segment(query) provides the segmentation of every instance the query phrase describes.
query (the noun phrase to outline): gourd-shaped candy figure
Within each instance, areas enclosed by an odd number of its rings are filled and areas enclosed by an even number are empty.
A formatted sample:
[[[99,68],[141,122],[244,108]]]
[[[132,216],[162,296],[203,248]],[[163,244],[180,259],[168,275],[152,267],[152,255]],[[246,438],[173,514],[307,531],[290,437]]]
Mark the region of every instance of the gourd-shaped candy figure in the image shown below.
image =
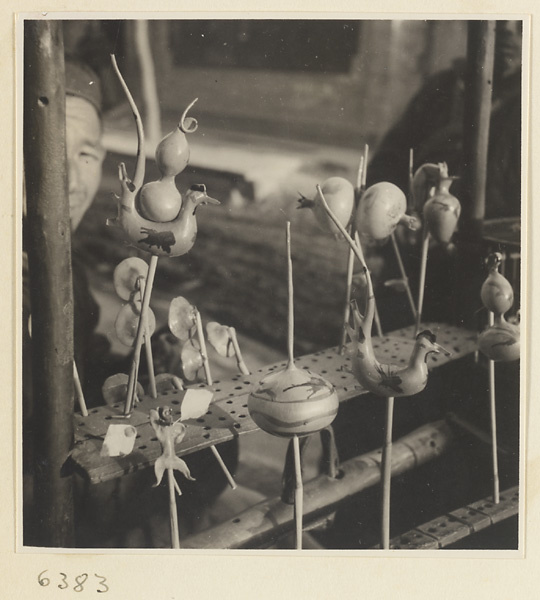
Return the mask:
[[[355,193],[353,185],[347,180],[341,177],[331,177],[324,181],[321,187],[328,203],[343,226],[347,228],[353,214],[355,199]],[[313,212],[320,227],[324,231],[333,235],[337,238],[341,238],[339,231],[329,217],[321,204],[321,199],[320,194],[318,191],[314,199],[308,199],[302,195],[300,199],[298,208],[310,208]]]
[[[456,178],[448,175],[448,168],[446,163],[439,163],[439,176],[437,184],[432,190],[432,194],[423,206],[423,211],[425,226],[430,235],[439,243],[448,244],[454,234],[461,211],[461,206],[459,200],[450,193],[449,189],[452,183]]]
[[[197,100],[196,98],[185,110],[176,129],[163,138],[156,148],[155,157],[161,176],[159,180],[147,183],[142,187],[139,199],[141,212],[146,218],[156,222],[163,222],[172,221],[179,213],[182,203],[182,198],[176,186],[175,177],[184,170],[188,163],[190,155],[190,150],[185,134],[195,132],[198,126],[196,119],[186,119],[187,113]]]
[[[288,283],[289,296],[288,315],[288,349],[289,359],[286,367],[264,377],[248,397],[248,410],[253,420],[261,429],[273,435],[292,438],[295,461],[295,475],[296,479],[295,502],[296,548],[302,548],[302,484],[300,460],[299,437],[309,435],[330,425],[337,414],[339,402],[336,390],[332,384],[319,375],[295,366],[293,355],[293,300],[292,267],[290,248],[290,223],[287,223]]]
[[[354,223],[356,230],[362,235],[375,240],[383,240],[389,237],[394,231],[399,223],[403,223],[412,230],[417,229],[418,223],[417,218],[405,214],[407,208],[406,195],[395,185],[388,182],[380,182],[369,187],[362,195],[355,216]]]
[[[116,64],[114,56],[112,56],[113,65],[131,106],[136,122],[138,138],[138,147],[135,171],[132,181],[128,176],[124,162],[119,165],[119,177],[121,184],[121,195],[118,199],[118,214],[116,218],[108,220],[107,224],[122,228],[127,238],[132,245],[155,256],[173,257],[182,255],[190,251],[195,241],[197,232],[195,210],[201,204],[219,204],[219,201],[207,196],[205,184],[193,185],[187,193],[183,201],[174,183],[174,176],[183,170],[189,158],[189,149],[184,133],[196,130],[196,120],[185,118],[187,108],[177,129],[162,140],[156,152],[156,160],[162,174],[161,180],[143,185],[145,167],[144,146],[144,135],[140,114]]]
[[[504,314],[511,308],[514,298],[512,286],[504,276],[498,270],[503,256],[499,253],[493,253],[488,258],[489,273],[481,289],[481,298],[485,307],[493,313],[493,323],[482,332],[478,339],[478,345],[483,354],[493,361],[500,361],[507,362],[519,359],[520,355],[520,326],[506,321]]]
[[[481,288],[481,298],[484,305],[487,309],[497,315],[504,314],[509,311],[513,304],[514,300],[514,294],[512,286],[506,278],[499,272],[499,268],[502,262],[502,254],[498,252],[491,253],[487,260],[487,264],[489,273]]]

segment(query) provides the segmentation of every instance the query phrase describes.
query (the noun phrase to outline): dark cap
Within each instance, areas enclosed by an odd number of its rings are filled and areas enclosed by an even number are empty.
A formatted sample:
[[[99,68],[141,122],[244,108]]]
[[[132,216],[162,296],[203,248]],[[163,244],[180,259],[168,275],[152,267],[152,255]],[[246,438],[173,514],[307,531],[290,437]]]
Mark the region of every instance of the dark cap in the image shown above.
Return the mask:
[[[76,59],[70,57],[66,57],[65,64],[65,94],[85,99],[95,107],[99,115],[101,115],[102,103],[101,84],[98,76],[88,65]]]

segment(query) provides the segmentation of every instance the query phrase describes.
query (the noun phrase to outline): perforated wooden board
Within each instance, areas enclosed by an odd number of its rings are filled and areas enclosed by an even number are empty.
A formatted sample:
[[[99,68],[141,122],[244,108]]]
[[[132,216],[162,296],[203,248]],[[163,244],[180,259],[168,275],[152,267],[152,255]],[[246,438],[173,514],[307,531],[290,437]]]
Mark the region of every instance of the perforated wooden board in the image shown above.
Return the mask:
[[[155,399],[144,397],[128,420],[122,419],[123,404],[94,408],[87,417],[75,415],[75,446],[71,456],[77,467],[84,472],[92,483],[110,480],[152,465],[161,453],[161,447],[149,422],[149,412],[151,408],[168,405],[179,415],[179,406],[183,393],[171,391],[160,395]],[[262,368],[248,376],[236,375],[229,380],[215,381],[211,387],[201,383],[193,387],[209,389],[215,395],[207,413],[202,418],[185,421],[188,426],[186,436],[176,448],[176,453],[181,456],[230,440],[238,436],[258,429],[248,414],[247,403],[249,393],[267,373],[285,367],[286,363],[282,362]],[[357,383],[350,371],[350,359],[347,355],[341,356],[336,347],[295,359],[296,366],[321,374],[334,385],[341,402],[368,392]],[[472,332],[443,324],[429,323],[422,326],[432,330],[437,336],[437,342],[453,354],[450,358],[441,355],[431,355],[428,359],[429,367],[437,367],[472,353],[476,350],[476,335]],[[412,326],[373,340],[375,352],[381,362],[404,365],[408,362],[414,343]],[[137,436],[133,453],[124,457],[101,457],[100,453],[109,423],[127,422],[137,428]]]
[[[498,504],[494,504],[491,497],[476,502],[441,516],[402,535],[392,540],[390,546],[394,549],[436,549],[446,547],[468,536],[508,518],[518,514],[519,508],[519,494],[517,486],[501,492]]]

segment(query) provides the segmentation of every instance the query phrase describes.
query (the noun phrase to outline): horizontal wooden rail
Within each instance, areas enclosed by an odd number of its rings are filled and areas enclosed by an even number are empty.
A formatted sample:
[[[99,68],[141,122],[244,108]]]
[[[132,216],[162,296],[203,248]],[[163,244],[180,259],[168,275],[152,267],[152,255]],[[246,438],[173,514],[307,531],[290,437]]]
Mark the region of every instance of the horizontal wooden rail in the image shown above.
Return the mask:
[[[215,549],[222,548],[237,549],[263,547],[292,530],[294,526],[293,506],[283,502],[277,497],[262,502],[246,510],[225,522],[211,529],[185,539],[183,543],[183,548]],[[328,513],[335,511],[338,506],[365,489],[379,483],[381,476],[381,448],[343,462],[336,478],[321,475],[304,484],[304,521],[309,529],[309,523]],[[411,433],[394,442],[392,458],[392,476],[396,476],[436,458],[446,451],[454,440],[454,432],[446,422],[442,420],[424,425]]]

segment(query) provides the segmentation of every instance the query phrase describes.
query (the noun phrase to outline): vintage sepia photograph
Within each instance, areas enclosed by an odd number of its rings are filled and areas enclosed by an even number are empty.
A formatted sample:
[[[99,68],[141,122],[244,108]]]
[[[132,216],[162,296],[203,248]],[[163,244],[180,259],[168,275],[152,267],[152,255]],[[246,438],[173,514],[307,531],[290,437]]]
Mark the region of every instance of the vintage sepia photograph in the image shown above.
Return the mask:
[[[526,144],[528,71],[522,67],[529,52],[529,20],[521,16],[398,18],[209,16],[205,18],[61,17],[20,16],[18,25],[19,184],[17,191],[18,320],[17,545],[20,551],[71,550],[263,551],[318,556],[335,551],[374,556],[456,553],[467,550],[523,554],[524,391],[521,310],[525,294]],[[89,570],[84,586],[105,592],[104,577]],[[49,572],[50,585],[62,584],[59,574]]]

